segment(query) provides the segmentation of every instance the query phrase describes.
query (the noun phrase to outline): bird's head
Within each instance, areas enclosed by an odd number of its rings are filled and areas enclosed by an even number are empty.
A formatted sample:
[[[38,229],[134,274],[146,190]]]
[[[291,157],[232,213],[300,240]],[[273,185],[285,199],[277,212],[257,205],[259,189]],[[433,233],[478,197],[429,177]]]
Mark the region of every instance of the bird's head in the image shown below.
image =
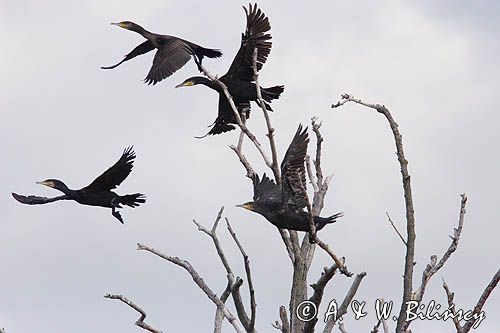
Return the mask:
[[[175,88],[184,87],[188,87],[193,86],[199,84],[210,84],[211,82],[210,80],[204,77],[198,76],[194,76],[196,77],[191,77],[185,80],[181,83],[175,86]]]
[[[111,23],[111,25],[115,25],[120,27],[124,29],[131,30],[132,30],[138,25],[130,21],[123,21],[121,22],[115,23]]]
[[[256,206],[255,206],[254,202],[246,202],[246,203],[239,205],[236,206],[239,207],[252,211],[255,211],[256,210]]]
[[[62,181],[55,179],[48,179],[43,181],[35,183],[39,184],[52,188],[59,190],[64,192],[64,191],[68,189],[68,188]]]

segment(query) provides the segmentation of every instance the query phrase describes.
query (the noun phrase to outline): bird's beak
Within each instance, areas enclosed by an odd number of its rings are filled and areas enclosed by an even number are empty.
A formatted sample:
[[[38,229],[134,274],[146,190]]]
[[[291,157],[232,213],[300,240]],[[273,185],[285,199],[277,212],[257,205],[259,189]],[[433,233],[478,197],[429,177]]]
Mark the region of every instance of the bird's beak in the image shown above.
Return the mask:
[[[114,25],[115,25],[122,28],[126,29],[126,26],[123,24],[119,22],[120,23],[117,23],[113,22],[109,24]]]
[[[182,83],[175,86],[175,88],[184,87],[193,86],[194,84],[194,82],[192,81],[186,81]]]
[[[53,185],[53,183],[51,182],[43,181],[39,181],[41,182],[36,182],[36,184],[44,185],[45,186],[52,187]]]
[[[240,207],[248,210],[253,211],[253,205],[249,203],[246,203],[242,204],[236,205],[236,207]]]

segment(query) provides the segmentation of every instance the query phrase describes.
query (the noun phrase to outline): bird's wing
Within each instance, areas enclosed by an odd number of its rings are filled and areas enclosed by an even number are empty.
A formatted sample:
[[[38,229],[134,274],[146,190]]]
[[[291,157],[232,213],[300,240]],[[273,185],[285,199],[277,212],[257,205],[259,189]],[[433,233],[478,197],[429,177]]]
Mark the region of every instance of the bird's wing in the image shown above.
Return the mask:
[[[136,47],[129,53],[125,56],[123,60],[122,60],[118,63],[114,65],[106,67],[101,67],[101,69],[111,69],[115,68],[124,62],[129,60],[135,57],[146,53],[149,52],[155,48],[153,44],[148,40],[147,40]]]
[[[281,196],[280,189],[265,173],[262,177],[262,180],[260,180],[258,175],[254,173],[253,179],[254,191],[253,202],[259,202],[268,204],[273,203],[277,203],[281,201]]]
[[[230,131],[236,128],[233,124],[237,124],[237,120],[235,115],[225,95],[223,94],[219,94],[218,116],[213,124],[213,126],[207,135],[213,135],[220,134],[225,132]],[[246,100],[234,100],[237,108],[240,115],[244,114],[248,117],[250,110],[250,102]]]
[[[302,131],[302,125],[299,125],[298,129],[286,153],[281,165],[282,181],[282,199],[284,205],[290,205],[294,206],[298,209],[303,209],[306,205],[306,200],[302,188],[306,186],[305,158],[307,150],[307,146],[309,141],[308,137],[307,128]]]
[[[164,39],[161,45],[155,55],[152,66],[144,81],[148,84],[155,84],[168,77],[186,64],[190,59],[193,52],[187,43],[175,37],[171,37],[168,39]]]
[[[94,180],[91,184],[81,190],[88,192],[99,192],[111,190],[115,188],[123,182],[131,172],[133,166],[133,162],[136,156],[134,150],[133,152],[133,147],[129,147],[124,150],[122,155],[118,161],[111,167]]]
[[[254,74],[253,69],[253,53],[255,48],[258,48],[257,61],[257,70],[260,70],[266,61],[271,49],[272,43],[270,42],[271,38],[271,34],[266,34],[271,28],[268,18],[258,9],[256,4],[252,6],[250,3],[249,8],[250,9],[244,8],[247,20],[246,30],[242,35],[241,45],[228,71],[224,76],[251,82],[253,79]]]
[[[19,202],[23,204],[34,205],[50,203],[55,201],[68,199],[70,198],[65,195],[51,198],[36,196],[31,196],[33,195],[27,196],[21,195],[14,193],[12,193],[13,198]]]

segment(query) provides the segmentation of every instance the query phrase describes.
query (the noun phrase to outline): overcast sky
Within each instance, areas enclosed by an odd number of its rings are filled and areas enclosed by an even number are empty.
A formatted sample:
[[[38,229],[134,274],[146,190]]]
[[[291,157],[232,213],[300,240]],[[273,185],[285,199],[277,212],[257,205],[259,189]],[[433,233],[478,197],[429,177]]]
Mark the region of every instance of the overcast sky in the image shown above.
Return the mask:
[[[148,323],[166,332],[211,332],[215,308],[182,269],[145,252],[136,251],[137,241],[189,260],[215,292],[219,293],[226,287],[226,276],[209,238],[197,231],[191,219],[210,226],[221,205],[251,258],[258,308],[257,320],[259,332],[273,332],[270,323],[277,319],[279,306],[288,304],[291,275],[290,263],[276,229],[262,217],[234,206],[251,199],[252,187],[240,163],[228,146],[237,142],[238,132],[197,140],[192,137],[205,133],[217,114],[217,94],[204,87],[174,89],[175,85],[198,72],[193,62],[152,88],[141,83],[150,68],[153,53],[137,58],[111,71],[101,71],[100,66],[114,64],[143,40],[141,36],[108,24],[129,19],[154,32],[179,36],[205,46],[223,49],[224,57],[203,62],[212,73],[225,74],[239,45],[246,18],[238,1],[25,1],[0,0],[0,27],[3,45],[0,54],[0,152],[3,157],[0,200],[0,325],[9,332],[136,332],[137,313],[120,303],[102,298],[105,293],[122,293],[148,311]],[[352,103],[334,111],[329,107],[345,91],[369,102],[386,104],[401,127],[412,181],[417,229],[415,288],[431,255],[445,252],[458,217],[461,192],[469,196],[465,225],[457,252],[429,284],[424,300],[447,304],[440,278],[444,278],[454,292],[458,309],[470,310],[499,267],[499,130],[498,91],[500,84],[499,3],[495,1],[422,1],[417,2],[375,1],[260,1],[260,6],[271,20],[274,47],[261,75],[262,86],[286,85],[281,99],[273,102],[273,117],[280,160],[299,123],[309,124],[312,115],[322,119],[324,172],[334,176],[322,216],[344,211],[345,217],[319,234],[341,256],[345,256],[352,272],[367,272],[356,299],[367,300],[369,316],[355,322],[350,315],[345,321],[348,331],[368,332],[375,322],[372,307],[376,299],[401,300],[404,247],[386,220],[386,210],[402,231],[404,227],[404,201],[393,139],[385,119],[377,113]],[[71,201],[42,206],[24,206],[12,199],[10,192],[52,196],[60,193],[34,183],[47,178],[59,178],[72,188],[84,187],[118,159],[125,146],[134,144],[137,155],[133,171],[117,192],[121,194],[140,192],[148,194],[148,203],[136,209],[123,209],[124,226],[111,216],[109,209],[81,206]],[[476,332],[499,332],[500,297],[497,289],[484,308],[487,317]],[[242,260],[222,224],[218,234],[234,269],[244,275]],[[341,299],[353,280],[335,276],[324,299]],[[425,321],[412,324],[415,331],[437,332],[454,331],[452,322]],[[312,284],[331,260],[318,250],[309,278]],[[255,106],[248,126],[266,143],[262,116]],[[244,151],[260,173],[267,171],[248,142]],[[233,331],[226,323],[225,332]]]

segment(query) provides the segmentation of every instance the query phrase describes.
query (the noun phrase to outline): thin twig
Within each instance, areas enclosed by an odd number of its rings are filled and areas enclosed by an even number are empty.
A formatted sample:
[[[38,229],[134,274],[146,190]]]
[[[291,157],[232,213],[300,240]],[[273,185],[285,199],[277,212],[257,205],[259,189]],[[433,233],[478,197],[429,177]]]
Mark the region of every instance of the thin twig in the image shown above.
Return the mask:
[[[384,115],[390,126],[394,137],[397,153],[398,160],[401,168],[402,182],[404,193],[407,228],[405,264],[403,283],[403,297],[400,310],[398,317],[396,331],[401,332],[405,331],[404,327],[410,323],[405,321],[406,313],[406,305],[412,296],[412,289],[415,249],[415,240],[416,236],[414,211],[411,186],[411,181],[408,169],[408,162],[405,157],[403,148],[402,137],[399,131],[398,126],[388,109],[384,105],[367,103],[348,94],[344,94],[341,101],[332,105],[332,108],[336,108],[350,101],[371,108]]]
[[[224,303],[217,296],[208,286],[197,272],[188,261],[181,259],[177,257],[168,256],[148,246],[140,244],[136,244],[138,245],[138,250],[143,250],[154,254],[168,261],[185,269],[191,276],[193,280],[198,286],[217,307],[222,310],[224,316],[229,322],[233,327],[237,333],[244,333],[244,331],[232,313],[226,307]]]
[[[395,231],[402,241],[405,246],[407,246],[407,244],[405,240],[393,222],[388,212],[386,212],[386,213],[388,220]]]
[[[459,213],[458,226],[454,230],[454,236],[449,236],[452,240],[451,244],[445,252],[439,262],[436,255],[432,255],[430,262],[423,271],[421,284],[414,294],[414,300],[420,303],[422,300],[428,283],[433,275],[441,269],[447,261],[456,250],[458,246],[459,241],[463,226],[466,209],[467,197],[465,194],[461,194],[460,215]],[[407,324],[403,327],[407,328],[411,322],[407,322]]]
[[[112,299],[119,300],[135,310],[140,313],[140,317],[135,323],[135,325],[143,329],[153,333],[162,333],[162,332],[152,327],[144,322],[146,318],[146,312],[141,308],[125,297],[121,295],[117,295],[107,294],[103,297],[110,299]]]
[[[348,306],[350,305],[359,287],[362,280],[366,275],[366,271],[361,273],[357,274],[354,280],[341,305],[338,309],[336,316],[330,316],[328,319],[323,331],[323,333],[331,333],[337,319],[341,317],[347,313]]]
[[[248,285],[250,298],[251,314],[249,325],[249,332],[253,332],[255,327],[256,315],[256,307],[255,290],[253,284],[249,258],[231,226],[228,219],[226,218],[227,229],[235,242],[241,253],[243,257],[244,261],[245,270],[247,278]]]
[[[267,135],[269,140],[272,157],[272,169],[277,184],[280,185],[281,181],[280,171],[278,162],[276,146],[274,136],[275,129],[272,126],[268,111],[263,100],[259,83],[259,74],[257,68],[257,64],[258,48],[254,48],[252,60],[252,64],[254,75],[254,80],[256,87],[257,98],[257,102],[262,110],[265,118],[266,124],[268,131]]]

